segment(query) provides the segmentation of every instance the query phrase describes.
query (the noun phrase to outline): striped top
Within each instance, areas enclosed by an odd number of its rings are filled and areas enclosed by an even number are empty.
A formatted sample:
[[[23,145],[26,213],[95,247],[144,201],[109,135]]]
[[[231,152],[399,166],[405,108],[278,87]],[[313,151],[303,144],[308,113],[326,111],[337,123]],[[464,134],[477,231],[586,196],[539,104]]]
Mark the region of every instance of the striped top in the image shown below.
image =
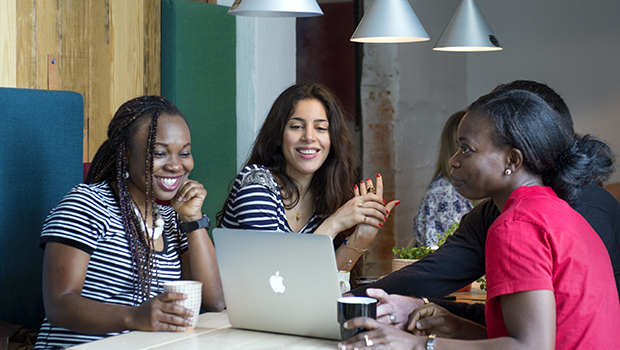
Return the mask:
[[[106,182],[90,185],[82,184],[75,186],[50,213],[44,224],[40,240],[42,248],[48,242],[57,242],[69,245],[91,254],[81,294],[84,297],[109,304],[135,306],[132,276],[132,265],[129,244],[124,231],[119,205],[111,186]],[[155,255],[155,280],[151,290],[150,298],[163,292],[163,282],[181,279],[180,255],[188,250],[187,238],[177,230],[177,214],[170,206],[159,206],[160,212],[165,222],[164,229],[164,249]],[[52,326],[45,317],[34,349],[53,349],[67,347],[104,338],[118,333],[99,335],[78,334],[63,328]]]
[[[291,233],[295,232],[290,227],[287,220],[284,205],[279,187],[270,171],[262,165],[248,165],[237,176],[228,201],[225,215],[221,223],[222,227],[227,228],[265,230],[287,232]],[[312,233],[319,227],[323,220],[314,213],[299,233]]]

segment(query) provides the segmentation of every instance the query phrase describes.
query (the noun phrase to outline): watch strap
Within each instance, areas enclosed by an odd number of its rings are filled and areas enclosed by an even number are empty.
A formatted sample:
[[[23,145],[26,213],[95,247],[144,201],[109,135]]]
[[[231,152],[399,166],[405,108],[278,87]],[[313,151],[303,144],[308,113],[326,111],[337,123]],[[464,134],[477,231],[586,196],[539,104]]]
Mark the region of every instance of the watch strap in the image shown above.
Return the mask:
[[[429,350],[434,350],[434,344],[436,337],[436,335],[434,334],[430,334],[427,339],[426,345],[426,349]]]
[[[205,215],[203,212],[201,219],[193,221],[187,222],[182,222],[180,225],[180,230],[182,233],[186,233],[194,231],[202,228],[206,228],[208,230],[210,227],[210,220],[206,213]]]

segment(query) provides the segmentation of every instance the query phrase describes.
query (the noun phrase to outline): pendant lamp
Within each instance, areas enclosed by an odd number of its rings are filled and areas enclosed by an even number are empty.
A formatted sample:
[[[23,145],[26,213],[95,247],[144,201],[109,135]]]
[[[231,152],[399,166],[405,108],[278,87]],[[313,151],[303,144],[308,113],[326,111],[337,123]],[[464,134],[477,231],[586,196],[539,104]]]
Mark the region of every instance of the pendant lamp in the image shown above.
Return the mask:
[[[480,10],[474,0],[462,0],[453,16],[439,39],[433,49],[439,51],[473,52],[478,51],[496,51],[503,50]]]
[[[374,0],[367,10],[350,40],[354,42],[371,43],[404,43],[411,42],[426,41],[430,39],[428,35],[407,0]]]
[[[235,0],[228,13],[231,15],[260,17],[305,17],[320,16],[324,14],[315,0]]]

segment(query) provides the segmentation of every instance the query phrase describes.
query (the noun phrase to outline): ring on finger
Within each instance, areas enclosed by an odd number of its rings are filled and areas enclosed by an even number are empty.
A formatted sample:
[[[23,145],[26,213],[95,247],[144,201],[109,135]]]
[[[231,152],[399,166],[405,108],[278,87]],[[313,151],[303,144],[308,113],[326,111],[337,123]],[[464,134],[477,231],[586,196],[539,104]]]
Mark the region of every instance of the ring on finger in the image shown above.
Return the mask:
[[[396,318],[394,314],[390,314],[390,321],[392,325],[396,323]]]
[[[374,187],[370,186],[371,187],[368,187],[366,192],[369,193],[375,194],[376,193],[376,189]]]
[[[358,207],[363,207],[363,203],[365,202],[359,202],[358,205]]]
[[[370,347],[374,345],[374,342],[369,337],[366,333],[364,336],[364,340],[367,347]]]

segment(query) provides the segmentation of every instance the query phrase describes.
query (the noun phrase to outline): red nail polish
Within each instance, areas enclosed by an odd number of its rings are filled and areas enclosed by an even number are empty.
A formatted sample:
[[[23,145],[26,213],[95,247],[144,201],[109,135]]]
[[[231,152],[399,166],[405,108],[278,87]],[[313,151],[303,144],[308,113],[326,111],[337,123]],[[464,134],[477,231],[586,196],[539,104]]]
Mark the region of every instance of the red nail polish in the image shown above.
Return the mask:
[[[383,203],[386,204],[386,201],[384,200],[383,199]]]
[[[402,202],[398,201],[395,205],[396,206],[400,204]]]
[[[366,181],[370,181],[370,179],[368,177]]]
[[[354,188],[357,190],[358,188],[358,186],[356,184]]]
[[[384,227],[383,226],[380,222],[379,225],[380,227]]]
[[[387,216],[384,216],[384,218],[387,222]]]
[[[381,177],[381,175],[379,174],[377,174],[377,177]]]
[[[387,214],[389,214],[389,210],[386,209]],[[385,202],[385,201],[384,200],[384,202]]]

